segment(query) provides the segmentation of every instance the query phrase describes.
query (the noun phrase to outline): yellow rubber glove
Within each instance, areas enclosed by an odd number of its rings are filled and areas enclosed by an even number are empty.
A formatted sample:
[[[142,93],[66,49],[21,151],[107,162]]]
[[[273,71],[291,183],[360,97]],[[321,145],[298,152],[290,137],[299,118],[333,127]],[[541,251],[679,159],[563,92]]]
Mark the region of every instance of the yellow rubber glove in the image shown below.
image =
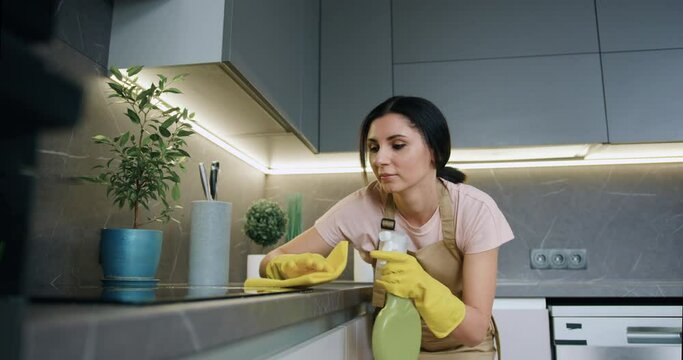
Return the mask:
[[[339,243],[325,259],[318,254],[303,253],[305,254],[285,254],[277,256],[271,260],[266,269],[266,275],[270,278],[252,278],[245,280],[244,287],[302,287],[316,285],[334,280],[339,277],[345,268],[347,262],[348,250],[348,241],[343,241]],[[310,272],[312,269],[321,269],[320,271]],[[297,275],[293,277],[287,277],[290,275]],[[271,268],[272,262],[276,263]],[[322,259],[324,263],[319,262]]]
[[[381,277],[376,280],[377,284],[396,296],[413,299],[416,308],[428,327],[437,338],[442,338],[447,336],[461,323],[465,316],[465,306],[463,302],[451,293],[450,289],[429,275],[420,265],[414,257],[403,253],[379,251],[373,251],[369,254],[375,259],[388,261],[380,271]]]
[[[333,270],[327,262],[326,258],[319,254],[315,253],[302,253],[300,254],[283,254],[271,259],[266,268],[266,277],[272,279],[289,279],[315,272],[329,272]]]

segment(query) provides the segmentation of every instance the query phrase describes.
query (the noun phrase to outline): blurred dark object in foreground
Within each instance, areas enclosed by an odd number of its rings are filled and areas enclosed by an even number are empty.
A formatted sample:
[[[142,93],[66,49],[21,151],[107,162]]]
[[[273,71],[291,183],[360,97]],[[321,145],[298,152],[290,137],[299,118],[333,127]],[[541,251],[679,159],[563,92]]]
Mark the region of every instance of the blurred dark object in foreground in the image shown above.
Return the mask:
[[[23,318],[24,296],[24,280],[30,209],[33,186],[36,135],[42,130],[50,128],[73,126],[79,118],[81,91],[79,86],[50,71],[41,59],[30,51],[33,45],[45,43],[51,39],[53,27],[55,2],[51,0],[2,0],[0,31],[0,68],[3,72],[0,88],[0,110],[3,128],[0,132],[0,153],[4,162],[0,169],[0,220],[3,233],[0,237],[0,324],[0,359],[20,359],[21,324]]]

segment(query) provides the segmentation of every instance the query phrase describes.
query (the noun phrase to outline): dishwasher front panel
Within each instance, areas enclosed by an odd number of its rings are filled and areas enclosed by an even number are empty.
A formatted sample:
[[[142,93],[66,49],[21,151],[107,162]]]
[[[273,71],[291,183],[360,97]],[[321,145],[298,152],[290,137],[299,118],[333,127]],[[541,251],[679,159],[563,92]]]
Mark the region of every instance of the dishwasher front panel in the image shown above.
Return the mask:
[[[556,359],[559,360],[681,360],[681,347],[667,346],[669,347],[613,347],[591,346],[580,346],[562,345],[555,348]]]
[[[578,359],[586,360],[625,359],[681,360],[681,317],[553,317],[553,340],[557,360]]]

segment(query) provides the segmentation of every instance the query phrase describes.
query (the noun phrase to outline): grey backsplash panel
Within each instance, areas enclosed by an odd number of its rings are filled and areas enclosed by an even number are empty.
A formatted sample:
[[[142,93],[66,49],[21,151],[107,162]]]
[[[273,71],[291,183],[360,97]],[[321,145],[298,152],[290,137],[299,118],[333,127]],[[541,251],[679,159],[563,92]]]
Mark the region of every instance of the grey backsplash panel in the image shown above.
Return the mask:
[[[680,289],[683,273],[683,164],[654,164],[650,165],[630,165],[474,170],[466,170],[467,182],[490,194],[508,219],[516,238],[500,249],[498,283],[526,286],[567,285],[567,295],[571,295],[571,284],[582,286],[589,284],[620,288],[611,294],[625,295],[625,289],[635,283],[672,283]],[[266,196],[274,197],[284,203],[287,193],[299,192],[303,194],[303,213],[304,229],[312,226],[316,218],[321,215],[338,200],[363,185],[359,174],[339,174],[335,175],[291,175],[269,176],[266,182]],[[529,253],[532,248],[586,248],[588,256],[588,268],[584,270],[534,270],[530,268]],[[352,273],[348,271],[343,274],[350,280]]]
[[[109,92],[100,66],[61,41],[56,40],[40,51],[51,60],[56,70],[71,77],[77,77],[84,87],[84,97],[80,122],[73,128],[41,134],[37,151],[36,183],[33,198],[32,224],[29,242],[27,273],[28,290],[53,285],[98,285],[102,274],[98,262],[99,232],[102,227],[128,227],[132,222],[131,212],[113,207],[106,196],[104,187],[92,184],[78,184],[69,178],[84,175],[92,175],[92,166],[103,163],[108,155],[103,146],[93,144],[90,139],[94,134],[116,135],[130,125],[121,108],[110,107]],[[187,163],[187,173],[181,173],[181,207],[175,214],[182,224],[149,225],[165,232],[161,259],[157,276],[162,283],[187,283],[191,204],[191,200],[200,200],[204,197],[197,170],[198,161],[209,163],[213,160],[221,161],[221,173],[218,186],[219,199],[233,203],[230,260],[230,281],[243,281],[246,273],[246,254],[260,252],[260,247],[252,244],[241,231],[245,210],[251,202],[264,196],[265,175],[196,134],[188,140],[188,151],[192,157]],[[182,82],[177,86],[182,89]]]

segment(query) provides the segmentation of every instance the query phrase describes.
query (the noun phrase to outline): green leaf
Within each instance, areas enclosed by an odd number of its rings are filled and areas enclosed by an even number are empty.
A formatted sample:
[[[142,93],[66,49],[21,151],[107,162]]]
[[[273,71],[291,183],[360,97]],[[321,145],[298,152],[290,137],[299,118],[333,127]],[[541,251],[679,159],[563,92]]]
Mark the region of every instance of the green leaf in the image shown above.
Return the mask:
[[[117,94],[122,95],[124,94],[124,90],[123,86],[117,83],[113,82],[107,82],[108,86],[116,92]]]
[[[166,128],[160,127],[159,130],[162,136],[166,137],[170,137],[171,135],[171,134]]]
[[[143,68],[143,66],[131,66],[133,67],[129,67],[126,71],[128,75],[128,77],[131,77],[140,72]]]
[[[95,143],[110,144],[112,143],[112,141],[109,137],[102,135],[96,135],[92,137],[92,139]]]
[[[179,148],[177,149],[175,150],[184,156],[187,157],[191,157],[190,154],[185,151],[185,150]]]
[[[194,131],[182,130],[177,133],[177,135],[180,137],[184,137],[189,136],[195,133]]]
[[[168,88],[163,91],[165,93],[171,93],[180,94],[182,93],[179,89],[175,88]]]
[[[110,66],[110,70],[118,80],[122,80],[123,78],[123,77],[119,70],[116,68],[112,66],[111,68]]]
[[[167,77],[161,74],[156,74],[160,80],[165,82],[167,81]]]
[[[128,107],[126,115],[133,123],[138,124],[140,123],[140,119],[138,114],[134,111]]]
[[[129,132],[125,132],[121,137],[119,141],[119,146],[123,146],[127,143],[130,136],[130,134]]]
[[[173,116],[171,117],[165,121],[163,123],[160,128],[162,128],[166,129],[178,121],[178,117],[177,116]]]
[[[136,101],[140,101],[147,97],[154,91],[153,88],[149,88],[142,91],[137,95],[136,100]]]
[[[195,113],[193,112],[189,114],[189,119],[194,119],[195,115]]]
[[[184,73],[182,74],[176,75],[173,79],[172,81],[181,80],[182,80],[187,76],[190,74]]]
[[[175,108],[171,108],[163,112],[162,115],[164,115],[164,116],[169,114],[173,112],[179,111],[180,108],[178,107],[173,107]]]
[[[145,97],[141,99],[138,104],[139,108],[142,109],[146,107],[149,103],[149,99],[146,97]]]
[[[178,201],[180,198],[180,189],[177,182],[175,182],[172,191],[172,198],[175,200],[173,201]]]

